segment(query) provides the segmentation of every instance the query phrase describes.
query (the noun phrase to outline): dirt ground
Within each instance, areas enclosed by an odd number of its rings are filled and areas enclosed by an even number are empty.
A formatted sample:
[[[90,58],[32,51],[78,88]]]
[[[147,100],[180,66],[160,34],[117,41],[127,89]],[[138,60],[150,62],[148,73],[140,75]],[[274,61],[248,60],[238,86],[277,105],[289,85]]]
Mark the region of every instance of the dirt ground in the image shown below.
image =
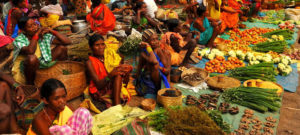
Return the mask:
[[[297,91],[296,93],[286,92],[284,92],[281,110],[280,111],[280,118],[279,125],[277,131],[277,135],[300,135],[300,88],[298,85]],[[297,43],[299,42],[296,42],[295,47],[300,49],[300,44]],[[298,32],[298,36],[300,33],[300,32]],[[299,70],[298,73],[300,73]],[[300,82],[300,81],[298,82],[299,84]]]

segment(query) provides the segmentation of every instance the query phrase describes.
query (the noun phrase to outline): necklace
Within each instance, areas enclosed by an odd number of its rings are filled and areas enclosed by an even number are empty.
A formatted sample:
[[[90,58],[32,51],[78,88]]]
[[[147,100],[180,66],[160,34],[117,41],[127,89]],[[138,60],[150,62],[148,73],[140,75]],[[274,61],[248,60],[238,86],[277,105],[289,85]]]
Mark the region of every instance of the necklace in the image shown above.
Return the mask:
[[[43,110],[46,115],[47,115],[47,119],[48,118],[50,123],[52,123],[52,120],[48,114],[45,110],[45,108]]]

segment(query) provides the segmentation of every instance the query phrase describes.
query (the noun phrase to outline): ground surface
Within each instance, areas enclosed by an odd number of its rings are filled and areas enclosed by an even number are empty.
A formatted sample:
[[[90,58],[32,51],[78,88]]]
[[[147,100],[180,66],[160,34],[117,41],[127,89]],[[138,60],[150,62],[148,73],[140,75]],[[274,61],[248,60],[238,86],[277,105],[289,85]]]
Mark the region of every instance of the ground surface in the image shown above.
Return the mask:
[[[298,85],[297,91],[296,93],[286,92],[284,92],[281,110],[280,111],[280,118],[279,125],[277,131],[277,135],[292,135],[290,134],[296,135],[300,135],[300,88]],[[300,43],[299,45],[298,42],[295,44],[295,48],[299,48],[300,50]],[[298,32],[298,36],[300,33],[300,32]],[[298,73],[300,73],[299,70]]]

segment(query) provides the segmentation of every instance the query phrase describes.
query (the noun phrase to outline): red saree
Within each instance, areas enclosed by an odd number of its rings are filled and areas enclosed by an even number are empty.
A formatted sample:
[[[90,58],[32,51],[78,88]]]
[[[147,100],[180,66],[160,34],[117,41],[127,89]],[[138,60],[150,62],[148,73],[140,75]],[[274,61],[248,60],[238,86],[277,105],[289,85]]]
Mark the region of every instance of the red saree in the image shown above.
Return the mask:
[[[112,93],[112,86],[113,85],[109,84],[102,90],[97,90],[96,86],[92,80],[91,79],[89,87],[89,91],[91,95],[94,99],[99,100],[105,102],[107,108],[111,107],[112,103],[111,97]],[[103,63],[95,57],[89,56],[89,60],[90,59],[98,77],[100,80],[105,78],[108,74]]]
[[[90,23],[91,27],[92,30],[97,32],[98,33],[102,35],[106,35],[108,31],[112,31],[115,27],[116,23],[116,19],[114,15],[106,5],[102,4],[99,5],[99,6],[93,9],[92,13],[88,14],[86,18],[89,23]],[[104,12],[104,16],[103,20],[98,19],[102,12]]]

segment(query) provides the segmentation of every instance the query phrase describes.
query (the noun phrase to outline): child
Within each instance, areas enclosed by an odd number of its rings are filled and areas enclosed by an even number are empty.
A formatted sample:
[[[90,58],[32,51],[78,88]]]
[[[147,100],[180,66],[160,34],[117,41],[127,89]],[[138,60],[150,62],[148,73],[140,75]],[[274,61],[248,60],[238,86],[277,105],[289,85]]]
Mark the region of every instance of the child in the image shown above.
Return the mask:
[[[141,44],[142,51],[140,55],[138,67],[137,72],[137,88],[136,86],[137,90],[138,93],[146,98],[156,99],[156,95],[158,91],[162,88],[161,84],[162,85],[167,88],[170,88],[170,86],[168,78],[171,68],[170,58],[170,54],[166,50],[162,50],[159,46],[159,42],[158,37],[155,31],[151,29],[148,29],[144,31],[143,38],[143,42]]]
[[[181,26],[178,19],[169,19],[167,23],[169,32],[165,33],[162,37],[161,44],[161,48],[163,49],[167,49],[171,54],[171,64],[174,65],[179,66],[177,65],[186,66],[188,63],[188,61],[190,57],[196,46],[196,40],[194,39],[192,39],[192,33],[180,33],[181,31]],[[185,38],[182,37],[185,36]]]

